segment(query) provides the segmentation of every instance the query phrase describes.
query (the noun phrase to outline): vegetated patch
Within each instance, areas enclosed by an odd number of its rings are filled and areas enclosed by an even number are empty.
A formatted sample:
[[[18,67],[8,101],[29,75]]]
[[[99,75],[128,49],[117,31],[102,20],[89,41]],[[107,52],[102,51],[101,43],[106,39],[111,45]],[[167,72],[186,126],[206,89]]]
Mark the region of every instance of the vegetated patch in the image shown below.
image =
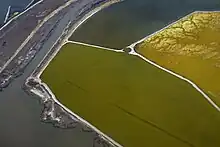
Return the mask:
[[[188,78],[194,82],[200,87],[220,106],[220,77],[219,79],[220,71],[220,12],[196,12],[191,15],[184,18],[167,28],[153,35],[142,42],[135,47],[136,51],[144,56],[160,65]]]
[[[219,138],[220,132],[220,113],[213,108],[199,92],[186,82],[171,75],[155,67],[136,56],[92,47],[68,43],[64,45],[59,53],[51,62],[41,76],[42,80],[47,83],[58,99],[62,103],[78,115],[86,120],[113,139],[125,147],[216,147],[220,146],[220,142]]]

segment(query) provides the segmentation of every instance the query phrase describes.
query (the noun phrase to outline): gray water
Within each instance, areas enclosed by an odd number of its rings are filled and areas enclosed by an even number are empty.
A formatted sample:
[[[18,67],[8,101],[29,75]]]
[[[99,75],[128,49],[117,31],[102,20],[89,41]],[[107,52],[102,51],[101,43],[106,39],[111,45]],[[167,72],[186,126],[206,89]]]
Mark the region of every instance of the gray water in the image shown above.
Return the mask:
[[[5,16],[7,12],[9,6],[11,6],[12,11],[14,10],[18,11],[22,11],[32,0],[1,0],[0,7],[0,25],[3,24]]]
[[[101,11],[91,18],[78,29],[74,34],[71,39],[77,41],[109,47],[116,48],[121,48],[125,47],[158,30],[162,28],[168,24],[194,11],[199,10],[204,10],[208,11],[213,10],[220,10],[220,0],[125,0],[125,1],[110,7]]]

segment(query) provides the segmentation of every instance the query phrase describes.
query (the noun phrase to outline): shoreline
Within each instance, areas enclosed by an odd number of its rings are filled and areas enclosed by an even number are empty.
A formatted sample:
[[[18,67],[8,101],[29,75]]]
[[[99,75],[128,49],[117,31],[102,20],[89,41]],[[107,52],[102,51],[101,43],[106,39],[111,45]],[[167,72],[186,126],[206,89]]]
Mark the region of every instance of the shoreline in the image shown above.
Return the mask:
[[[95,131],[98,135],[104,142],[108,142],[111,146],[119,147],[123,147],[122,146],[111,138],[109,137],[94,126],[73,112],[66,107],[58,101],[53,93],[46,84],[41,81],[40,76],[45,69],[49,64],[50,62],[56,55],[65,43],[68,43],[68,38],[74,33],[76,29],[80,26],[87,20],[101,10],[115,3],[120,2],[122,2],[119,0],[108,0],[102,4],[96,8],[95,8],[89,12],[72,26],[70,30],[68,30],[69,25],[72,23],[70,21],[68,25],[61,35],[53,45],[40,63],[28,78],[25,83],[25,87],[24,88],[31,93],[32,93],[39,96],[43,101],[44,99],[44,103],[48,101],[48,100],[52,100],[53,102],[51,106],[52,110],[53,111],[48,112],[48,116],[49,114],[53,120],[54,121],[59,123],[60,119],[58,118],[54,118],[54,113],[56,113],[54,109],[54,104],[58,105],[65,111],[70,115],[73,120],[77,120],[83,125]],[[37,88],[30,84],[28,83],[32,81],[32,80],[37,83],[38,87]],[[41,93],[43,92],[39,89],[44,89],[45,91],[44,92],[46,93]],[[56,47],[57,43],[59,45]],[[62,38],[63,36],[64,34],[64,38]],[[56,48],[55,49],[55,50],[52,49]],[[46,62],[46,63],[43,62],[47,61]]]

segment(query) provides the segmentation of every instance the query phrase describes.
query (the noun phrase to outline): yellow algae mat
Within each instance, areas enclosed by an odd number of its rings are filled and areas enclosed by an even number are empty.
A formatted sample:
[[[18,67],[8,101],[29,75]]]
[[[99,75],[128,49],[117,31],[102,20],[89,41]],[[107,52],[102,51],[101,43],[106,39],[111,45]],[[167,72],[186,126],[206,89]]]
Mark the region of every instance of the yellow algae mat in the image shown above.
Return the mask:
[[[220,12],[195,12],[161,31],[147,38],[142,42],[135,47],[136,52],[144,56],[148,59],[153,61],[158,64],[179,74],[189,79],[195,83],[201,88],[220,106]]]
[[[189,84],[180,79],[153,66],[136,56],[130,55],[126,53],[119,53],[98,48],[75,44],[67,43],[62,48],[43,73],[41,77],[44,82],[49,86],[59,101],[75,113],[83,118],[124,147],[220,147],[220,113],[210,105],[204,97],[195,89]]]

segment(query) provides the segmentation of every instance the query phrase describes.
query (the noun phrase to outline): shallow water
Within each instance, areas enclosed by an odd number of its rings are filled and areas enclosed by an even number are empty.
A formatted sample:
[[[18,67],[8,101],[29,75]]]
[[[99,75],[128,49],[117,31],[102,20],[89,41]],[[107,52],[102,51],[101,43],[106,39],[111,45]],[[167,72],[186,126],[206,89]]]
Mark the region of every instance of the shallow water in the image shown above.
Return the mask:
[[[109,47],[116,48],[122,48],[129,45],[134,42],[162,28],[168,24],[182,17],[191,12],[198,10],[220,10],[220,1],[218,0],[162,0],[126,0],[118,4],[113,5],[110,7],[101,11],[91,18],[85,23],[73,34],[72,39],[77,41]]]

